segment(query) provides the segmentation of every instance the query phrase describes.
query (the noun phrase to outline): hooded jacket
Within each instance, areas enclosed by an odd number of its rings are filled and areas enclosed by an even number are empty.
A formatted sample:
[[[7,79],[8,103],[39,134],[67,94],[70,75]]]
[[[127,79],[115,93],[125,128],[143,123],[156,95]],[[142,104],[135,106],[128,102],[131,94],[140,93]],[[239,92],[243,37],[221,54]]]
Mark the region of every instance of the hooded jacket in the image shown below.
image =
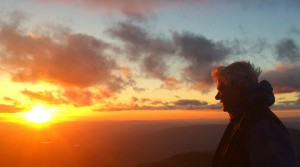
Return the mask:
[[[274,95],[270,83],[264,80],[259,83],[248,86],[244,91],[244,96],[245,102],[236,108],[235,112],[231,115],[231,119],[225,131],[217,149],[212,163],[212,167],[296,167],[296,151],[293,143],[286,128],[279,119],[269,108],[275,101]]]

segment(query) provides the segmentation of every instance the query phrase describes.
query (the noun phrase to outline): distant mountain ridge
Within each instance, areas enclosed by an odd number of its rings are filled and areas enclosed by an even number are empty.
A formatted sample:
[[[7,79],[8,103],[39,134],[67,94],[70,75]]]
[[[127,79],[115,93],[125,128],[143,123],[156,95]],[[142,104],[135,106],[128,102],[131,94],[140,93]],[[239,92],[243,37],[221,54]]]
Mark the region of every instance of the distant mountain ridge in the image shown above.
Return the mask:
[[[168,158],[162,161],[156,162],[150,162],[138,165],[138,166],[135,167],[209,167],[211,163],[213,156],[214,152],[187,152],[189,153],[184,153],[175,155]]]

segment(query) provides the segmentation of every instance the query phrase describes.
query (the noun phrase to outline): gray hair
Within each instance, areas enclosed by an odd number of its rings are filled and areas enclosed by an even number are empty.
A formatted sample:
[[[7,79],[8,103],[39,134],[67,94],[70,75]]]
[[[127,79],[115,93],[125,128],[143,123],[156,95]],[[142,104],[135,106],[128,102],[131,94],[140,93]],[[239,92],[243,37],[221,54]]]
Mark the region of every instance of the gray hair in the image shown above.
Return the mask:
[[[233,86],[239,88],[244,88],[250,84],[253,83],[258,83],[258,78],[262,71],[260,68],[253,67],[255,66],[249,62],[243,61],[239,61],[231,64],[227,66],[221,66],[217,67],[213,70],[211,74],[215,81],[223,83],[227,85]]]

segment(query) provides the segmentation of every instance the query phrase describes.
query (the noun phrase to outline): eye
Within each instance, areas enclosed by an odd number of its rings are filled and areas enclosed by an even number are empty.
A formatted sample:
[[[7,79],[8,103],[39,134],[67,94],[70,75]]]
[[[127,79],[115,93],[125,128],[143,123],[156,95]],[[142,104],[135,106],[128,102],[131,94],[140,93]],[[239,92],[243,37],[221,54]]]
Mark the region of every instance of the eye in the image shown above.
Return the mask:
[[[215,97],[216,100],[220,100],[220,94],[221,94],[219,90]]]

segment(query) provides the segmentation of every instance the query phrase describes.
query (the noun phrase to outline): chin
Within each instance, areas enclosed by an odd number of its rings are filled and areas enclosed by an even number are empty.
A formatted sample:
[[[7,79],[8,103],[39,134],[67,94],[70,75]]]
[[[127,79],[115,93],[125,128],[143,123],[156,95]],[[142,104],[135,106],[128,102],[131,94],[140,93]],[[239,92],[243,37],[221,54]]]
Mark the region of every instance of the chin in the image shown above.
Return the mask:
[[[225,106],[222,106],[222,109],[225,113],[227,110]]]

